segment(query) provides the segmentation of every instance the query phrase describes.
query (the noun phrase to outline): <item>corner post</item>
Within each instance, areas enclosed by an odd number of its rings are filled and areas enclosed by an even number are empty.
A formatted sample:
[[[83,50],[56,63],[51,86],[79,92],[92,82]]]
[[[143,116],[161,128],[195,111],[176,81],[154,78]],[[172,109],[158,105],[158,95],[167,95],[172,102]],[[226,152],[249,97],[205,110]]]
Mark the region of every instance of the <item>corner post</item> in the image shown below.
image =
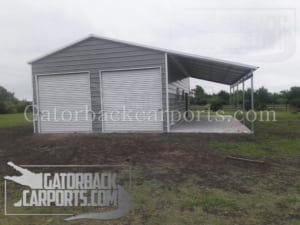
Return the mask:
[[[169,109],[169,99],[168,84],[169,76],[168,59],[168,55],[169,54],[165,53],[165,77],[166,87],[165,85],[166,91],[166,110],[165,115],[166,115],[165,119],[167,120],[167,132],[170,132],[170,126]]]
[[[243,124],[245,124],[245,83],[243,80],[242,87],[242,95],[243,101],[242,99],[243,103],[243,107],[242,105],[243,109]]]
[[[236,109],[239,110],[239,83],[237,83],[236,94]]]
[[[251,108],[252,112],[251,127],[252,133],[254,133],[254,120],[253,122],[254,116],[254,88],[253,75],[252,73],[251,80]]]
[[[229,90],[229,105],[231,105],[232,101],[231,97],[232,87],[230,85]]]

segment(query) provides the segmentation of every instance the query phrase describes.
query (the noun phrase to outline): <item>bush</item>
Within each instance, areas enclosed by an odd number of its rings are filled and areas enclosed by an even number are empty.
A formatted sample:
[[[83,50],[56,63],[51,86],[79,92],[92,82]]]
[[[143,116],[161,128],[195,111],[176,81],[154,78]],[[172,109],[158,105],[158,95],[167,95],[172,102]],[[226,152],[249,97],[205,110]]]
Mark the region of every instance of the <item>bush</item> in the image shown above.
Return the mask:
[[[266,110],[267,108],[267,104],[265,103],[260,103],[258,104],[254,107],[258,110]]]
[[[15,102],[7,101],[9,102],[5,102],[6,106],[6,113],[16,113],[17,111],[16,105]]]
[[[23,101],[19,101],[16,105],[16,108],[17,112],[22,113],[23,113],[27,105],[31,105],[31,103],[25,100],[21,100]],[[32,111],[32,109],[29,110]]]
[[[5,114],[6,112],[6,106],[4,102],[0,102],[0,114]]]
[[[296,110],[294,111],[300,111],[300,98],[293,98],[295,99],[291,99],[290,102],[291,106]]]
[[[211,100],[210,98],[210,108],[212,111],[216,111],[222,109],[223,103],[222,99],[221,99],[218,97],[214,96]]]

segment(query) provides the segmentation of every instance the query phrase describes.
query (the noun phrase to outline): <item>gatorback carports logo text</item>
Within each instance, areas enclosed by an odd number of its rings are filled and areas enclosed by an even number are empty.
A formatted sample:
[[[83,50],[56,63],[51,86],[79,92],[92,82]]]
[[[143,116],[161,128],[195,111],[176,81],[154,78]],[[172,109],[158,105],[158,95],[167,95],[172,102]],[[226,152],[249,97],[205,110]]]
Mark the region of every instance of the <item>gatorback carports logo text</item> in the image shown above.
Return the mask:
[[[85,207],[91,207],[95,209],[107,209],[104,211],[99,212],[95,211],[86,213],[68,214],[52,213],[44,215],[70,215],[65,220],[84,219],[100,219],[107,220],[120,218],[128,213],[130,206],[128,193],[123,186],[117,184],[117,173],[113,171],[97,172],[41,172],[37,173],[16,165],[12,162],[8,162],[8,165],[12,167],[22,175],[10,176],[5,176],[5,215],[42,215],[37,213],[32,214],[30,213],[15,214],[7,213],[7,191],[8,193],[7,183],[12,181],[17,184],[22,185],[23,188],[20,194],[20,199],[13,203],[13,207],[19,208],[22,207],[30,208],[39,207],[56,207],[60,208],[65,207],[74,209],[75,207],[82,209]]]

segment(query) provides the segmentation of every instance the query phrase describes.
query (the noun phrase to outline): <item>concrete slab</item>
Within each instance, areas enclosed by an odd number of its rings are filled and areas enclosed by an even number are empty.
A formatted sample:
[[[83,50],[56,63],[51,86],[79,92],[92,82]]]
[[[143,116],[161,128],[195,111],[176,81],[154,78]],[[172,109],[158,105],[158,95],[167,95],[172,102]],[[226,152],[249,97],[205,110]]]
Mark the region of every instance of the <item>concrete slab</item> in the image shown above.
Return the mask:
[[[171,128],[170,132],[179,133],[251,133],[251,130],[237,120],[236,120],[231,116],[224,116],[224,120],[220,121],[221,118],[217,116],[202,116],[198,118],[196,118],[192,121],[182,121]]]

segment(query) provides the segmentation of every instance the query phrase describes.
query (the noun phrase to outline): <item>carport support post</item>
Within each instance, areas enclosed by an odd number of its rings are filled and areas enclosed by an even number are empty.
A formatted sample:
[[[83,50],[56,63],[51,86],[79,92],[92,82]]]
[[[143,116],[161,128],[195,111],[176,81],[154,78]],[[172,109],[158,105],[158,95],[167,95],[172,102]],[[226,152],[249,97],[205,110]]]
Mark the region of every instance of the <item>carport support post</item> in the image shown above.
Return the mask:
[[[236,96],[235,89],[235,85],[233,85],[233,89],[232,98],[232,104],[235,109],[236,101]]]
[[[242,90],[243,92],[242,93],[243,97],[242,95],[243,101],[243,124],[245,124],[245,90],[244,92],[245,85],[243,80],[242,86]]]
[[[236,108],[238,111],[239,107],[239,84],[237,84],[236,97]]]
[[[232,107],[233,103],[233,87],[231,84],[230,89],[230,94],[229,99],[229,103]]]
[[[253,134],[254,132],[254,120],[253,122],[254,116],[254,88],[253,79],[253,75],[252,73],[251,80],[251,109],[252,113],[251,124],[251,128]]]
[[[236,103],[237,105],[236,99],[237,101],[236,96],[237,88],[235,84],[234,89],[234,105],[236,109]]]
[[[231,105],[231,84],[229,87],[229,105]]]

